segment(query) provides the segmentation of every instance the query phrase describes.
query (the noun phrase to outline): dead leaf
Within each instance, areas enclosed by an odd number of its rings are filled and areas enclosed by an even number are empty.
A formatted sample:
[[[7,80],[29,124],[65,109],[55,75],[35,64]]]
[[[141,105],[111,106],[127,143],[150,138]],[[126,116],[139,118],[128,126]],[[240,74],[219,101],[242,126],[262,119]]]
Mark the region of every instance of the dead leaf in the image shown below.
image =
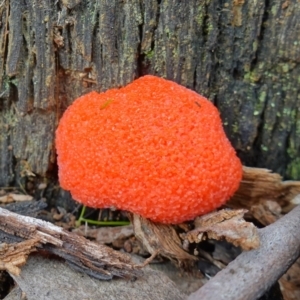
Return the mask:
[[[0,203],[9,203],[14,202],[13,198],[8,194],[4,196],[1,196],[0,199]]]
[[[0,202],[3,203],[10,203],[15,201],[19,202],[24,201],[29,201],[33,200],[33,197],[29,195],[19,194],[10,193],[6,195],[0,197]]]
[[[183,233],[180,235],[183,240],[188,243],[198,243],[208,238],[211,239],[222,240],[224,239],[236,246],[240,246],[242,249],[247,250],[255,249],[259,247],[259,237],[257,229],[253,223],[247,222],[242,218],[247,211],[248,210],[242,209],[238,210],[222,210],[215,212],[199,217],[195,220],[195,229],[187,233]]]
[[[150,254],[158,253],[163,256],[176,261],[181,262],[186,261],[197,260],[197,258],[193,256],[188,253],[183,249],[182,242],[173,226],[155,223],[136,214],[132,214],[131,217],[135,235],[137,239],[139,239]]]
[[[128,253],[139,255],[139,256],[144,257],[148,256],[149,253],[145,248],[140,240],[139,240],[134,236],[130,238],[129,238],[125,241],[123,245],[123,249]]]
[[[125,226],[109,227],[91,228],[84,225],[83,225],[72,231],[82,236],[89,238],[95,239],[95,241],[101,244],[112,244],[118,248],[120,248],[123,246],[125,240],[134,235],[133,229],[132,225]],[[118,247],[118,245],[123,245],[120,247]]]
[[[28,201],[33,200],[33,197],[29,195],[19,194],[10,194],[14,201]]]

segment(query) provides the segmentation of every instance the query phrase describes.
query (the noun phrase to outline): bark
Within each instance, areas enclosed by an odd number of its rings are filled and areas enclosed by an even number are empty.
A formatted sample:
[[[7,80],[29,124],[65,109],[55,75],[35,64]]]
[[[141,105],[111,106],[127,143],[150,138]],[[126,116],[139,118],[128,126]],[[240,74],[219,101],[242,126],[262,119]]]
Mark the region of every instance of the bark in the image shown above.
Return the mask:
[[[219,107],[227,134],[245,165],[266,167],[289,178],[300,179],[300,139],[296,137],[300,134],[299,88],[300,66],[300,3],[295,0],[288,1],[274,0],[243,1],[197,0],[188,1],[162,0],[105,1],[101,0],[62,0],[58,1],[44,0],[3,0],[0,5],[0,186],[18,182],[30,171],[45,177],[55,165],[54,135],[58,120],[68,105],[77,97],[91,90],[103,91],[109,88],[121,86],[144,74],[155,74],[178,82],[210,98]]]

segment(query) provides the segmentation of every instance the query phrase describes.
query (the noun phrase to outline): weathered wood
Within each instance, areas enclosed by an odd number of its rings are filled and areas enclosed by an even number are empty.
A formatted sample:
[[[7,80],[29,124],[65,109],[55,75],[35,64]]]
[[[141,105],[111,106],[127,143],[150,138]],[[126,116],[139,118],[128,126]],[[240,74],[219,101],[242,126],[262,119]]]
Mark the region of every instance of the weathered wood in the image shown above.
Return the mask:
[[[91,90],[101,91],[126,84],[142,74],[151,73],[174,80],[207,96],[219,107],[226,131],[244,164],[268,168],[290,178],[300,179],[300,118],[299,101],[300,51],[300,2],[287,0],[283,5],[281,0],[235,1],[224,2],[216,0],[204,1],[200,0],[184,1],[171,0],[155,1],[145,1],[63,0],[59,1],[41,0],[20,1],[16,0],[3,0],[0,9],[0,185],[7,185],[20,177],[21,162],[26,161],[28,169],[44,177],[55,161],[54,140],[55,128],[62,113],[75,98]]]
[[[282,177],[278,174],[266,169],[258,168],[243,167],[243,177],[239,188],[226,205],[232,208],[246,208],[250,210],[252,209],[254,205],[271,200],[279,204],[286,213],[298,204],[296,199],[300,193],[300,181],[282,181]]]
[[[41,245],[37,248],[46,250],[49,253],[55,254],[65,259],[67,263],[77,270],[88,274],[99,279],[111,280],[114,276],[121,277],[132,277],[141,276],[142,272],[133,264],[127,255],[112,249],[106,246],[97,244],[73,233],[68,232],[61,228],[45,221],[26,216],[19,215],[2,208],[0,208],[0,230],[23,239],[34,241],[32,249],[23,253],[23,256],[27,256],[30,252],[35,250],[37,243]]]

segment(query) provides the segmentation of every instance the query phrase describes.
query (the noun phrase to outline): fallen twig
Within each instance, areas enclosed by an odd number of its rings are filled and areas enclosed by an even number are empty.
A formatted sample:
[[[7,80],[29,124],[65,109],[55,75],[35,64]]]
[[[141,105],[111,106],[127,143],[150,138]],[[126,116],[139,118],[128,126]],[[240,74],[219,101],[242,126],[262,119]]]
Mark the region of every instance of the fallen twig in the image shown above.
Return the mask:
[[[249,300],[257,299],[265,293],[287,270],[296,260],[300,254],[300,206],[298,206],[289,213],[274,223],[264,228],[259,230],[261,244],[260,248],[243,253],[239,256],[224,269],[197,291],[189,296],[189,300],[204,299],[214,299]]]
[[[27,257],[29,253],[40,249],[45,250],[49,253],[55,254],[65,259],[67,263],[76,269],[99,279],[108,280],[115,276],[120,277],[129,277],[142,275],[141,271],[136,268],[127,255],[103,245],[97,244],[73,233],[67,231],[48,222],[30,217],[16,214],[0,207],[0,230],[8,234],[20,237],[24,240],[35,240],[35,247],[23,254]],[[15,264],[20,267],[23,264]],[[38,244],[41,246],[36,246]]]

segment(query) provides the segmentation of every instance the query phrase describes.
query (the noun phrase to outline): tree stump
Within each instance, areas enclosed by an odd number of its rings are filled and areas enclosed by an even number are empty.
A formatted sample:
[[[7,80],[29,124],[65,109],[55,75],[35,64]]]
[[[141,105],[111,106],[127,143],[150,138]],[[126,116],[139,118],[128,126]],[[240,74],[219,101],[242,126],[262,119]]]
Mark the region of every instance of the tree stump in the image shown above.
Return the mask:
[[[92,90],[100,91],[124,85],[145,74],[153,74],[173,80],[206,96],[219,108],[227,134],[244,164],[249,166],[266,167],[288,178],[300,179],[300,118],[299,101],[300,51],[300,4],[296,1],[232,1],[224,2],[215,0],[209,1],[143,0],[139,1],[69,0],[52,1],[48,0],[32,0],[28,1],[4,0],[0,5],[0,186],[18,183],[24,176],[34,173],[45,177],[54,169],[56,160],[54,143],[55,129],[62,113],[75,98]]]

